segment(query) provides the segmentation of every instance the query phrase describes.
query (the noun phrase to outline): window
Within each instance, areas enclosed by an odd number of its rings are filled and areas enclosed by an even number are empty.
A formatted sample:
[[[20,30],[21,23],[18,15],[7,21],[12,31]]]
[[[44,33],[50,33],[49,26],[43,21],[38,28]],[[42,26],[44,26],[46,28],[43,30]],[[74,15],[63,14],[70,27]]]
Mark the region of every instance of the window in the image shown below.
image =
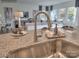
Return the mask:
[[[51,12],[51,20],[53,21],[57,20],[57,11],[59,10],[56,9],[52,11]]]
[[[49,6],[44,7],[46,8],[46,11],[49,11]]]
[[[50,11],[54,10],[53,9],[53,5],[50,6]]]
[[[39,11],[42,11],[42,5],[39,5]]]
[[[12,19],[13,15],[12,11],[13,13],[13,11],[11,7],[4,7],[4,14],[6,19]]]
[[[39,14],[37,17],[37,21],[40,22],[41,21],[46,22],[47,20],[47,19],[46,15],[42,14]]]
[[[51,12],[51,18],[53,22],[52,22],[54,26],[56,23],[57,23],[59,27],[62,27],[63,25],[63,21],[65,17],[66,12],[66,8],[61,8],[63,9],[56,9]]]
[[[65,17],[65,13],[66,9],[64,8],[60,9],[59,10],[58,21],[63,21]]]
[[[29,18],[29,12],[23,12],[24,16],[24,18]]]
[[[74,24],[75,20],[76,12],[76,8],[74,7],[69,7],[67,12],[68,16],[67,22],[68,21],[72,26]]]
[[[46,21],[47,19],[46,15],[42,14],[41,13],[40,17],[42,21]]]

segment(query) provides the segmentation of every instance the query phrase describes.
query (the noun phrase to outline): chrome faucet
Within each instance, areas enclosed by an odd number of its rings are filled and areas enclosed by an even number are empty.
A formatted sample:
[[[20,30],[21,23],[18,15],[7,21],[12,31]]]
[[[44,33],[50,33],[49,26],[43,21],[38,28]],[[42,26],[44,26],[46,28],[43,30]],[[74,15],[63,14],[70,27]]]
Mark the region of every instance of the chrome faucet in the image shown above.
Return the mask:
[[[41,14],[44,14],[47,18],[48,30],[50,30],[52,25],[51,24],[50,18],[48,14],[45,12],[38,12],[34,17],[35,26],[34,33],[34,41],[37,41],[37,16]]]

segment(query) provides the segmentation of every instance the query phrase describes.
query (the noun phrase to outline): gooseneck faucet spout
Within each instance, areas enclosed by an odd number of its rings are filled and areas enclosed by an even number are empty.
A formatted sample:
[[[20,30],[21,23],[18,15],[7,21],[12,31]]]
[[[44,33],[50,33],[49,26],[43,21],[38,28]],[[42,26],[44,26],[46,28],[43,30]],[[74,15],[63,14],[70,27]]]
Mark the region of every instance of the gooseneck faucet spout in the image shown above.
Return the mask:
[[[50,30],[52,25],[51,24],[50,18],[48,14],[45,12],[39,12],[35,15],[34,20],[35,24],[34,35],[34,42],[37,41],[37,16],[41,14],[44,14],[47,18],[48,30]]]

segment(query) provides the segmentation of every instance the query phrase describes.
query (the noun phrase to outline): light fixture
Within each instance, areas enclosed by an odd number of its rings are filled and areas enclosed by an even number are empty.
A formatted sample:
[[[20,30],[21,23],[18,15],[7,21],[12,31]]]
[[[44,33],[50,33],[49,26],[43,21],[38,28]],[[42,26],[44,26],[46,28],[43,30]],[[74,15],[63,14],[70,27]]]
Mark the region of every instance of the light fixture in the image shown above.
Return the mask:
[[[15,15],[15,17],[23,17],[23,12],[16,12]]]

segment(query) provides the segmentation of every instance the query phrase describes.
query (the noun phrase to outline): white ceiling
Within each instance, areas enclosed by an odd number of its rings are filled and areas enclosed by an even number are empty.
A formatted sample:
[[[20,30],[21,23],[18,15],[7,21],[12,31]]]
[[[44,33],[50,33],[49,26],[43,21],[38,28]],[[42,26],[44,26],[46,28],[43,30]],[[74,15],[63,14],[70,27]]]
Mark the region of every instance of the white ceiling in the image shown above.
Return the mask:
[[[45,3],[45,4],[47,3],[52,4],[50,3],[55,4],[60,3],[68,1],[73,1],[71,0],[17,0],[19,4],[20,3]]]
[[[38,5],[39,3],[42,4],[40,3],[47,4],[58,4],[64,2],[71,1],[73,0],[17,0],[17,3],[22,3],[33,4],[37,3]],[[0,1],[1,1],[2,0],[0,0]],[[8,1],[9,0],[7,0],[7,1]],[[10,0],[10,1],[11,1],[12,0]]]

